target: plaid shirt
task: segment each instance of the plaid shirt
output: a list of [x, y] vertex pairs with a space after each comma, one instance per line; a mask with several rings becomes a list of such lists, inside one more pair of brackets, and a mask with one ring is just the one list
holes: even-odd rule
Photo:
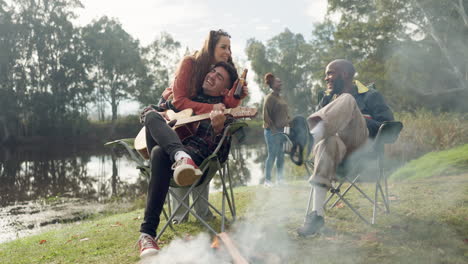
[[[200, 121], [197, 129], [194, 135], [186, 138], [182, 142], [184, 146], [186, 146], [191, 153], [192, 154], [192, 158], [200, 163], [206, 158], [213, 153], [221, 139], [224, 132], [224, 128], [219, 134], [215, 134], [215, 133], [211, 125], [211, 120], [204, 120]], [[204, 103], [215, 104], [223, 102], [223, 97], [214, 97], [201, 94], [191, 99], [197, 102]], [[227, 160], [230, 148], [231, 137], [229, 134], [218, 153], [221, 162]], [[225, 128], [236, 120], [231, 116], [227, 116], [224, 126]]]

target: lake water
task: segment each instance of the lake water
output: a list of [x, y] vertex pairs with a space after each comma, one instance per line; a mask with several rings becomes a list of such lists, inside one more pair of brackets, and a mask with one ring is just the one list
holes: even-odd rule
[[[130, 206], [132, 200], [146, 193], [148, 179], [136, 169], [136, 163], [120, 150], [114, 150], [110, 148], [88, 149], [81, 147], [57, 147], [49, 146], [40, 148], [22, 149], [8, 149], [4, 148], [0, 150], [0, 231], [0, 243], [48, 229], [56, 228], [58, 224], [80, 221], [95, 213], [105, 210], [108, 203], [113, 201], [119, 203], [119, 207]], [[234, 170], [233, 176], [235, 185], [257, 185], [262, 181], [265, 152], [265, 145], [242, 145], [232, 149], [229, 166]], [[210, 188], [214, 191], [219, 190], [220, 180], [213, 179]]]

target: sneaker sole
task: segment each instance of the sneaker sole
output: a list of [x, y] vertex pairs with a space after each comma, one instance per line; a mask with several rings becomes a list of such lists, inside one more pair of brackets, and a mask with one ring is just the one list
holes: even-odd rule
[[180, 186], [187, 186], [191, 185], [202, 176], [202, 172], [198, 169], [194, 169], [191, 165], [182, 166], [184, 165], [177, 167], [175, 171], [174, 170], [174, 175], [177, 175], [177, 177], [174, 177], [174, 181]]
[[140, 253], [140, 258], [146, 258], [144, 257], [154, 256], [158, 254], [159, 250], [150, 248], [148, 249], [147, 249]]

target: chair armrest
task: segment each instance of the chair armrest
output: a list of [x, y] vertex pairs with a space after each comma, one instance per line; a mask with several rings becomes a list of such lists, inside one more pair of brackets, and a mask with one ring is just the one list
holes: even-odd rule
[[390, 144], [394, 143], [397, 139], [403, 127], [403, 126], [402, 122], [398, 121], [385, 121], [379, 128], [378, 132], [375, 138], [374, 147], [375, 151], [383, 150], [383, 146], [386, 144]]
[[216, 155], [226, 139], [228, 135], [233, 135], [239, 131], [241, 131], [241, 128], [248, 126], [248, 124], [244, 122], [236, 121], [236, 122], [229, 124], [224, 130], [222, 137], [212, 155]]
[[140, 167], [145, 166], [146, 166], [145, 161], [138, 153], [133, 146], [134, 146], [134, 138], [124, 138], [126, 139], [121, 139], [105, 143], [104, 145], [107, 146], [115, 146], [119, 145], [124, 147], [127, 152], [132, 160], [136, 162]]

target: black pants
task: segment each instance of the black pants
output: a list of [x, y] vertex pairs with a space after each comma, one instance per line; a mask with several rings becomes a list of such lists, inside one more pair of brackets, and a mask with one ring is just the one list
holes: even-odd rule
[[147, 199], [143, 223], [141, 225], [140, 232], [148, 234], [152, 236], [156, 236], [156, 230], [160, 221], [160, 215], [163, 209], [173, 171], [170, 169], [174, 161], [174, 156], [177, 151], [185, 151], [194, 158], [194, 162], [199, 165], [201, 161], [191, 154], [189, 149], [184, 148], [181, 141], [175, 131], [167, 125], [163, 117], [157, 113], [151, 112], [145, 115], [146, 139], [147, 147], [150, 152], [151, 168], [151, 176], [148, 188]]

